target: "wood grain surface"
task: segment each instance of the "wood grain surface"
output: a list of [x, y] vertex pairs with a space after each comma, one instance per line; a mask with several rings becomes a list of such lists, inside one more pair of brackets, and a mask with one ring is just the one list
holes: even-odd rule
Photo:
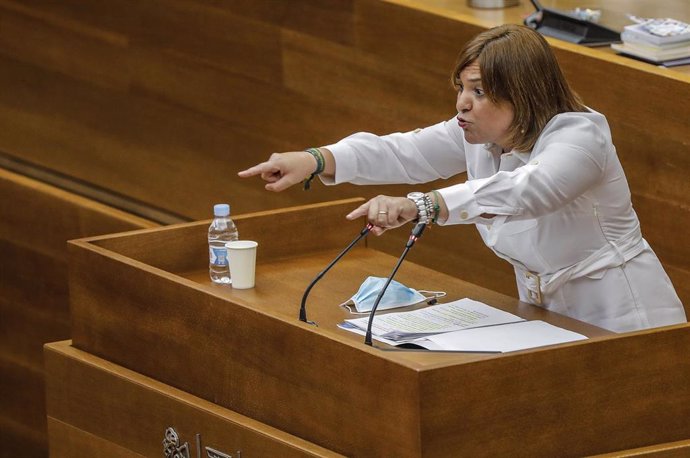
[[67, 239], [154, 226], [151, 222], [28, 178], [0, 169], [0, 306], [0, 420], [0, 439], [3, 444], [0, 456], [45, 456], [47, 449], [42, 345], [46, 342], [64, 339], [70, 337], [69, 300], [67, 277]]
[[[481, 30], [505, 22], [518, 22], [533, 9], [527, 0], [512, 8], [488, 10], [470, 9], [463, 0], [251, 0], [174, 0], [86, 2], [78, 0], [0, 0], [0, 153], [125, 198], [193, 221], [208, 218], [213, 203], [228, 200], [237, 214], [381, 193], [398, 195], [452, 184], [463, 177], [422, 186], [324, 187], [317, 182], [310, 193], [296, 188], [279, 194], [265, 192], [259, 180], [238, 180], [236, 172], [268, 157], [269, 153], [326, 144], [356, 131], [367, 130], [378, 134], [415, 129], [453, 116], [455, 99], [447, 77], [462, 43]], [[679, 229], [690, 225], [688, 166], [690, 121], [684, 101], [690, 99], [690, 66], [667, 70], [616, 55], [608, 48], [589, 49], [549, 39], [570, 81], [589, 106], [607, 115], [629, 181], [644, 234], [661, 259], [687, 309], [690, 302], [690, 246]], [[3, 367], [17, 369], [7, 380], [29, 377], [26, 388], [42, 384], [38, 343], [68, 337], [67, 298], [64, 243], [67, 239], [152, 225], [86, 198], [63, 206], [64, 196], [23, 183], [8, 189], [3, 175], [0, 192], [1, 313]], [[516, 293], [512, 268], [489, 252], [471, 226], [429, 230], [410, 256], [414, 262], [514, 297]], [[626, 24], [625, 12], [644, 17], [667, 16], [690, 22], [690, 3], [684, 0], [592, 0], [585, 6], [601, 9], [603, 23], [619, 28]], [[43, 410], [20, 409], [15, 401], [22, 396], [0, 400], [5, 415], [0, 432], [3, 443], [24, 444], [27, 450], [45, 450], [45, 435], [36, 428]], [[397, 256], [408, 234], [398, 231], [369, 242], [372, 247]], [[583, 5], [576, 0], [542, 0], [544, 6], [566, 10]], [[47, 219], [51, 228], [38, 239], [30, 228]], [[40, 287], [32, 278], [36, 264], [43, 266]], [[35, 406], [44, 404], [34, 393]]]
[[[363, 345], [361, 337], [335, 327], [347, 314], [338, 304], [350, 296], [366, 275], [385, 275], [396, 259], [369, 247], [357, 247], [315, 289], [309, 300], [309, 314], [319, 327], [297, 321], [297, 311], [304, 286], [331, 259], [359, 226], [354, 222], [327, 227], [331, 236], [318, 251], [290, 244], [293, 232], [321, 215], [326, 222], [352, 202], [346, 201], [329, 206], [300, 207], [275, 214], [265, 212], [238, 218], [238, 229], [265, 250], [257, 266], [257, 286], [250, 290], [234, 290], [210, 284], [203, 261], [194, 266], [187, 261], [204, 248], [205, 222], [78, 240], [70, 243], [70, 284], [73, 346], [336, 452], [351, 456], [505, 456], [554, 456], [565, 450], [576, 457], [687, 439], [690, 434], [687, 423], [690, 389], [686, 383], [690, 370], [684, 349], [690, 342], [690, 324], [615, 335], [410, 262], [398, 273], [401, 283], [417, 286], [417, 282], [448, 292], [448, 299], [471, 297], [530, 319], [542, 319], [589, 336], [590, 340], [500, 355], [395, 351]], [[279, 227], [267, 223], [279, 217], [292, 225]], [[184, 261], [178, 269], [168, 251]], [[283, 246], [279, 256], [270, 255]]]

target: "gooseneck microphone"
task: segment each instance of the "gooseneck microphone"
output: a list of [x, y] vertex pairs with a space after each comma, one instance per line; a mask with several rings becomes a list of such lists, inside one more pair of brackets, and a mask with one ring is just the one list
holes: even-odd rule
[[308, 286], [302, 298], [299, 314], [299, 320], [314, 325], [318, 325], [313, 321], [308, 321], [306, 311], [306, 300], [311, 290], [314, 286], [337, 262], [355, 245], [364, 237], [367, 235], [374, 226], [369, 222], [361, 231], [359, 235], [339, 254], [328, 264], [326, 268], [317, 275]]
[[365, 338], [365, 344], [371, 346], [372, 346], [372, 330], [373, 319], [378, 306], [386, 290], [410, 249], [422, 234], [427, 224], [428, 223], [418, 223], [413, 229], [407, 242], [405, 248], [398, 261], [378, 295], [373, 306], [369, 316]]

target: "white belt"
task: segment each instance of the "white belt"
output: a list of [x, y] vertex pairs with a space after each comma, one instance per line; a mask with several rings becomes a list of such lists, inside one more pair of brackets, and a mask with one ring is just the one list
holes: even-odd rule
[[642, 237], [639, 226], [616, 241], [610, 241], [605, 245], [580, 262], [550, 274], [539, 275], [528, 270], [520, 263], [514, 260], [510, 260], [515, 267], [517, 280], [527, 291], [529, 297], [536, 305], [542, 305], [543, 296], [551, 294], [569, 280], [589, 275], [599, 271], [621, 266], [642, 252], [648, 246]]

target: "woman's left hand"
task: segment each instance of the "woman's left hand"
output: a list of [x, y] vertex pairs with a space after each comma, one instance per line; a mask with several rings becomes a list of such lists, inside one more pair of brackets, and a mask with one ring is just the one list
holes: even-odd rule
[[380, 235], [388, 229], [398, 227], [410, 221], [417, 219], [418, 215], [418, 211], [417, 207], [413, 201], [405, 197], [395, 197], [379, 195], [357, 208], [346, 216], [347, 219], [353, 220], [362, 216], [366, 216], [369, 223], [375, 227], [370, 231], [376, 235]]

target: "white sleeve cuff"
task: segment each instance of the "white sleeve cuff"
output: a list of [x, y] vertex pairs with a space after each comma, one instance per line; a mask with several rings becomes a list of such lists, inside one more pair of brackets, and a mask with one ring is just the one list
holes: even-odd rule
[[333, 185], [350, 182], [357, 177], [355, 153], [354, 149], [344, 141], [339, 141], [337, 143], [325, 146], [333, 155], [335, 163], [335, 174], [333, 178], [319, 176], [320, 180], [326, 185]]
[[443, 224], [466, 224], [476, 222], [476, 218], [483, 213], [474, 196], [474, 189], [472, 189], [472, 181], [459, 184], [437, 190], [444, 200], [448, 209], [448, 218]]

